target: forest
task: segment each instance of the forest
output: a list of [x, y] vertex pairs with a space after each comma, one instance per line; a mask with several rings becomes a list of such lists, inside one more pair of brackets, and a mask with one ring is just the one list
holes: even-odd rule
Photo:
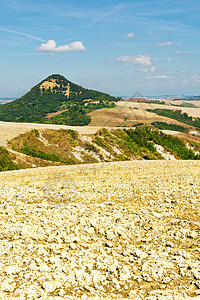
[[173, 119], [195, 127], [198, 129], [200, 129], [200, 118], [194, 118], [190, 116], [189, 117], [187, 113], [182, 113], [182, 111], [180, 110], [161, 109], [160, 109], [159, 108], [155, 109], [147, 109], [147, 111], [155, 113], [159, 115], [167, 117]]

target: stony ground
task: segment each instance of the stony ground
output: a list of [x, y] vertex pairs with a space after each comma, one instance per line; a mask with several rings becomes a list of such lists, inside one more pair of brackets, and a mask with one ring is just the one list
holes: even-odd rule
[[165, 299], [200, 299], [200, 250], [199, 246], [200, 228], [200, 171], [199, 162], [193, 161], [135, 161], [127, 162], [31, 169], [0, 173], [0, 188], [1, 192], [0, 207], [0, 299], [56, 299], [144, 299], [148, 300]]

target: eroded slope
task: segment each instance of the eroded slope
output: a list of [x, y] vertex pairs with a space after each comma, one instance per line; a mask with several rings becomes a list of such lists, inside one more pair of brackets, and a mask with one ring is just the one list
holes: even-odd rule
[[[30, 161], [34, 166], [42, 166], [60, 164], [75, 164], [131, 160], [150, 159], [200, 159], [200, 145], [198, 141], [196, 142], [191, 139], [186, 139], [183, 135], [180, 139], [174, 136], [164, 134], [162, 131], [154, 130], [150, 128], [137, 128], [133, 129], [111, 129], [109, 130], [104, 128], [99, 130], [94, 134], [78, 134], [78, 132], [70, 129], [68, 130], [33, 130], [17, 137], [8, 142], [8, 146], [14, 161], [22, 167], [31, 167]], [[23, 164], [27, 157], [28, 164]]]

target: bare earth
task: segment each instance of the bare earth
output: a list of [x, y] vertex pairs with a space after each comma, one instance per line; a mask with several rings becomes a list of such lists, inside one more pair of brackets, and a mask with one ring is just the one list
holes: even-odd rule
[[52, 167], [6, 172], [0, 174], [1, 205], [0, 214], [0, 299], [46, 299], [50, 300], [69, 299], [109, 299], [160, 300], [200, 299], [200, 193], [200, 167], [198, 161], [134, 161], [128, 162]]

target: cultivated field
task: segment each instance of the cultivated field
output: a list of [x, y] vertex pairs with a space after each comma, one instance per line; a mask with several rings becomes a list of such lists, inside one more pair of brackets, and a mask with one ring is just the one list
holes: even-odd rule
[[118, 106], [123, 107], [132, 107], [132, 108], [136, 107], [142, 110], [150, 109], [154, 109], [158, 108], [163, 109], [180, 110], [184, 113], [184, 112], [188, 114], [189, 116], [196, 117], [200, 118], [200, 107], [193, 108], [187, 107], [183, 107], [168, 105], [157, 104], [151, 103], [142, 103], [132, 102], [120, 101], [122, 102], [118, 102]]
[[166, 103], [170, 103], [178, 105], [180, 105], [184, 102], [190, 103], [196, 105], [194, 106], [200, 107], [200, 101], [198, 100], [186, 101], [188, 100], [182, 101], [184, 100], [173, 100], [161, 99], [158, 101], [165, 101]]
[[200, 167], [198, 161], [136, 161], [126, 162], [43, 168], [6, 172], [0, 174], [1, 205], [0, 274], [0, 299], [46, 299], [50, 300], [67, 299], [111, 299], [158, 300], [200, 299], [200, 262], [199, 258], [200, 218]]
[[[142, 123], [149, 125], [153, 122], [157, 121], [164, 122], [186, 126], [186, 125], [178, 121], [170, 119], [166, 117], [157, 115], [157, 114], [146, 111], [149, 108], [154, 109], [158, 106], [152, 107], [151, 104], [148, 104], [144, 107], [145, 104], [141, 103], [123, 102], [118, 102], [116, 108], [105, 108], [100, 110], [96, 110], [90, 113], [92, 120], [89, 126], [97, 126], [106, 127], [113, 126], [111, 127], [118, 126], [131, 126], [135, 124]], [[161, 108], [166, 108], [169, 106], [157, 105], [163, 107]], [[170, 106], [168, 107], [173, 108], [171, 106]]]

